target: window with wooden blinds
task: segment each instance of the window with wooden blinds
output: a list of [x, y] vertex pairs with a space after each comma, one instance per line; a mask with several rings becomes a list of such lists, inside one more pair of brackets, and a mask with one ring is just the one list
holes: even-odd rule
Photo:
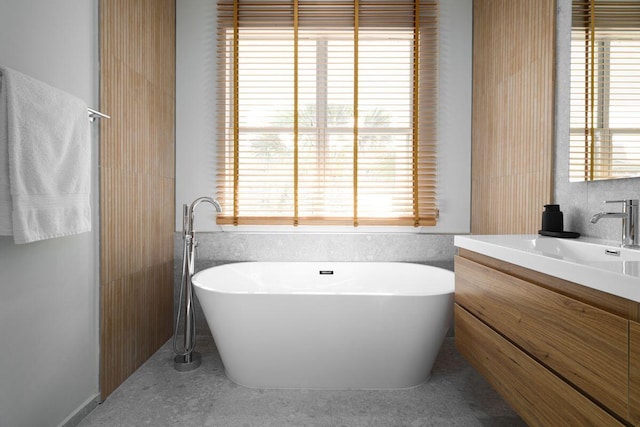
[[573, 0], [572, 6], [571, 95], [570, 180], [590, 180], [620, 178], [640, 175], [640, 0]]
[[436, 224], [436, 139], [438, 80], [438, 6], [436, 0], [325, 0], [218, 0], [218, 88], [219, 118], [217, 196], [224, 208], [217, 218], [219, 224], [250, 225], [395, 225], [427, 226]]

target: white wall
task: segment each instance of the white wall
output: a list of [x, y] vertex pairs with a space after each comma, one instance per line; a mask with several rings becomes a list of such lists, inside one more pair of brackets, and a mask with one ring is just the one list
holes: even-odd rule
[[[176, 162], [176, 230], [182, 230], [182, 205], [191, 202], [201, 196], [215, 196], [216, 186], [215, 180], [216, 166], [216, 70], [216, 2], [207, 0], [177, 0], [176, 7]], [[202, 230], [216, 230], [214, 215], [200, 215], [198, 222]]]
[[[215, 195], [216, 113], [215, 101], [216, 67], [216, 3], [208, 0], [177, 0], [177, 69], [176, 148], [176, 230], [182, 230], [182, 203], [190, 203], [199, 196]], [[441, 35], [440, 102], [439, 129], [441, 143], [438, 150], [440, 155], [438, 199], [441, 216], [437, 227], [425, 227], [421, 231], [431, 233], [468, 233], [470, 228], [470, 181], [471, 97], [472, 0], [449, 0], [441, 2]], [[216, 231], [214, 214], [204, 213], [198, 216], [199, 231]]]
[[[98, 393], [98, 303], [97, 255], [98, 251], [97, 164], [97, 125], [93, 125], [94, 139], [93, 232], [84, 234], [15, 246], [11, 237], [0, 237], [0, 426], [57, 426], [71, 420], [94, 403]], [[13, 68], [84, 99], [91, 106], [97, 106], [98, 59], [97, 42], [97, 0], [84, 1], [70, 0], [0, 0], [0, 64]]]
[[559, 204], [564, 214], [565, 230], [580, 232], [582, 235], [620, 242], [621, 238], [621, 220], [603, 220], [595, 224], [590, 224], [590, 218], [595, 214], [604, 210], [609, 211], [618, 207], [603, 205], [603, 200], [640, 199], [640, 178], [633, 178], [586, 182], [569, 182], [569, 150], [570, 84], [570, 42], [571, 20], [571, 0], [557, 0], [557, 44], [556, 125], [555, 188], [554, 194], [555, 202]]

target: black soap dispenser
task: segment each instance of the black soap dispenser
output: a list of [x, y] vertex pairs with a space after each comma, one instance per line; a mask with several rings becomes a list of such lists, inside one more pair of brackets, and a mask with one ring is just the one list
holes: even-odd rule
[[542, 231], [551, 232], [562, 232], [564, 227], [563, 222], [563, 214], [558, 204], [550, 204], [548, 205], [544, 205], [545, 209], [542, 214]]
[[569, 231], [564, 231], [563, 214], [558, 204], [543, 205], [545, 209], [542, 214], [542, 228], [539, 232], [540, 235], [552, 237], [565, 238], [579, 238], [580, 233]]

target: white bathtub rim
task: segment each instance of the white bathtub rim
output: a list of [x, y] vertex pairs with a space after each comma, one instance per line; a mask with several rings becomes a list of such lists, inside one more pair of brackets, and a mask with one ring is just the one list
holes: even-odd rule
[[[444, 268], [430, 265], [407, 262], [388, 262], [340, 261], [334, 262], [280, 261], [246, 261], [224, 264], [210, 267], [202, 270], [194, 275], [192, 281], [194, 286], [208, 292], [241, 295], [272, 295], [285, 296], [289, 295], [340, 296], [363, 296], [423, 297], [453, 294], [455, 289], [454, 278], [454, 272]], [[224, 278], [217, 277], [218, 281], [214, 280], [216, 272], [225, 272], [225, 270], [260, 265], [269, 266], [304, 265], [313, 266], [313, 270], [334, 271], [340, 266], [365, 265], [380, 267], [386, 266], [391, 268], [404, 265], [415, 271], [420, 270], [425, 274], [419, 278], [428, 280], [426, 286], [422, 281], [418, 284], [406, 284], [407, 277], [393, 277], [394, 282], [382, 290], [377, 290], [373, 287], [360, 285], [358, 289], [341, 288], [337, 286], [344, 284], [349, 285], [348, 281], [342, 281], [330, 275], [324, 278], [332, 288], [326, 289], [315, 287], [300, 289], [286, 287], [282, 286], [274, 288], [270, 286], [252, 284], [253, 289], [245, 289], [241, 287], [224, 287]], [[409, 280], [416, 281], [417, 277], [410, 277]], [[433, 272], [437, 275], [436, 279], [432, 276]], [[318, 276], [314, 275], [317, 281]]]

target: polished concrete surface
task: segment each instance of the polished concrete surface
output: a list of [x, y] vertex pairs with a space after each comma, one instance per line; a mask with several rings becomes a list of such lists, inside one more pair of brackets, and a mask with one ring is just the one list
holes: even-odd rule
[[350, 427], [397, 426], [458, 426], [509, 427], [525, 425], [479, 374], [456, 351], [453, 338], [446, 339], [433, 369], [431, 379], [421, 386], [413, 389], [396, 391], [326, 390], [272, 390], [250, 389], [236, 385], [225, 376], [223, 366], [211, 337], [204, 335], [198, 339], [198, 350], [202, 355], [202, 366], [194, 371], [183, 373], [174, 371], [171, 341], [166, 344], [122, 385], [78, 425], [83, 427], [100, 426], [209, 426], [213, 427], [296, 426], [346, 426]]

